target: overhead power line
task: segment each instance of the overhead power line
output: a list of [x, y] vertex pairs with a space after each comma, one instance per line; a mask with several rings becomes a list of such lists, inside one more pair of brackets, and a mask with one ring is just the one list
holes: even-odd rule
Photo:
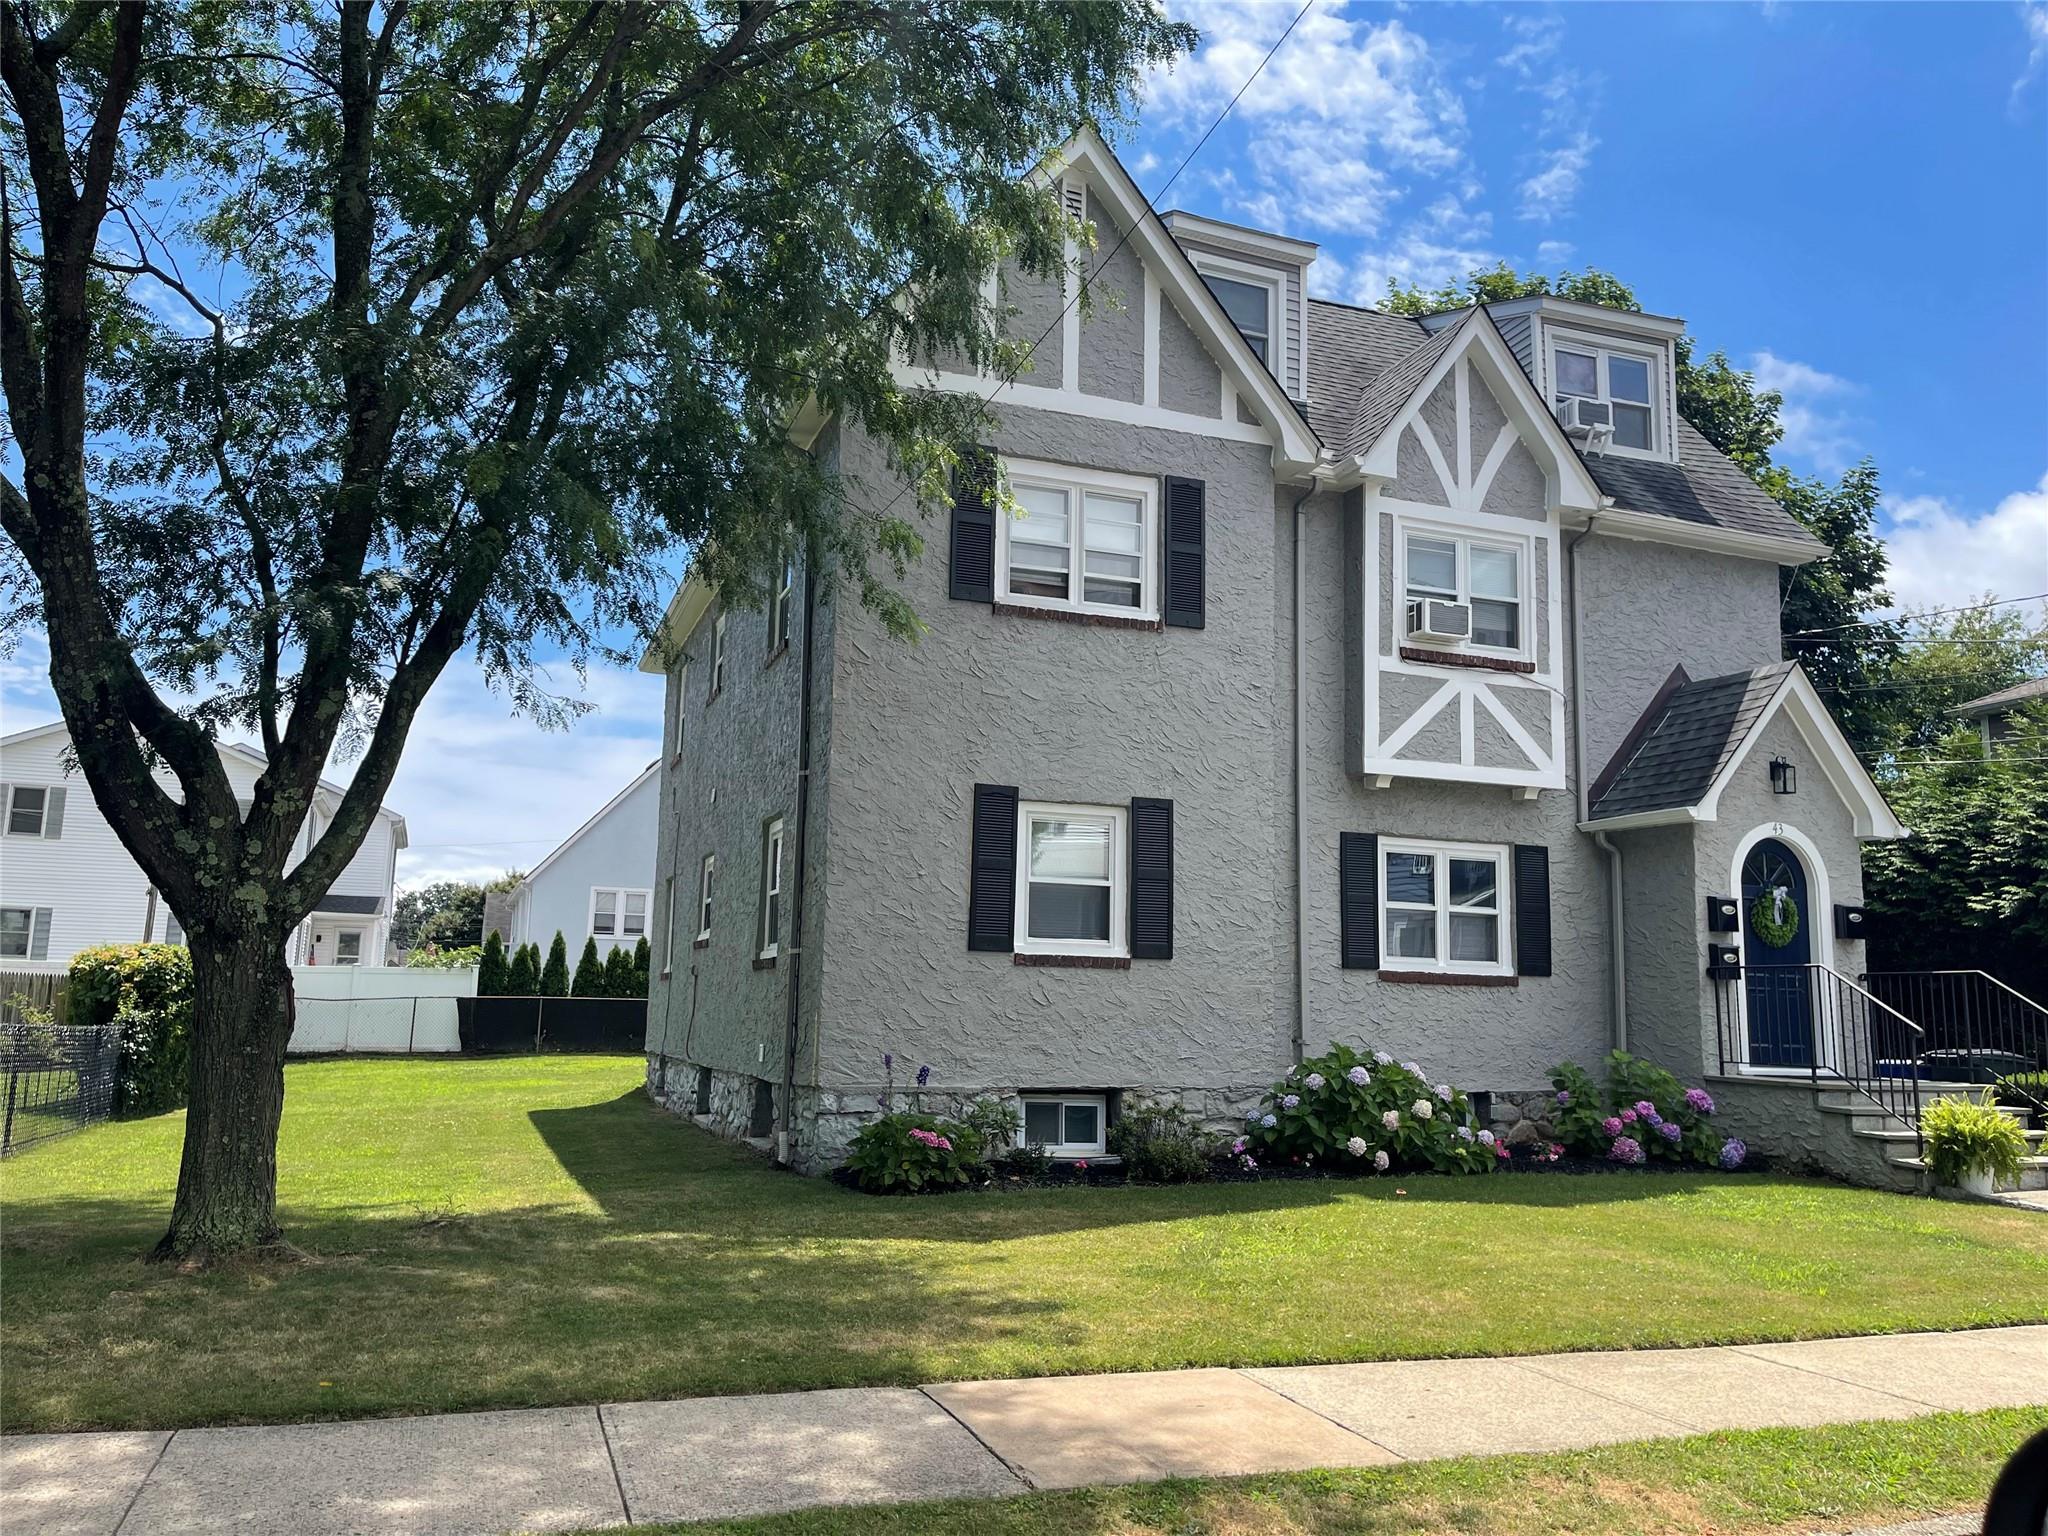
[[2048, 599], [2048, 591], [2012, 599], [1998, 599], [1983, 603], [1943, 609], [1926, 610], [1903, 615], [1899, 618], [1858, 621], [1796, 632], [1786, 638], [1820, 637], [1848, 630], [1885, 627], [1918, 619], [1981, 611], [2003, 606], [2010, 606]]

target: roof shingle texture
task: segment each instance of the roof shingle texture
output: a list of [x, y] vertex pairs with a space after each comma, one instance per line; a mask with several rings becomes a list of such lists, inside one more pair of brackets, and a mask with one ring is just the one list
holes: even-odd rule
[[1683, 684], [1664, 702], [1658, 719], [1640, 740], [1632, 756], [1590, 810], [1594, 821], [1697, 804], [1740, 748], [1766, 707], [1779, 691], [1794, 664], [1781, 662], [1750, 670]]
[[2026, 680], [1955, 707], [1949, 713], [1957, 715], [1975, 715], [2018, 706], [2030, 700], [2048, 698], [2048, 677]]
[[[1433, 333], [1411, 318], [1312, 299], [1307, 306], [1309, 332], [1308, 418], [1319, 439], [1351, 457], [1366, 452], [1393, 421], [1464, 325], [1450, 325]], [[1697, 525], [1815, 544], [1812, 536], [1699, 432], [1681, 418], [1678, 434], [1680, 464], [1609, 455], [1581, 456], [1596, 485], [1621, 508]]]

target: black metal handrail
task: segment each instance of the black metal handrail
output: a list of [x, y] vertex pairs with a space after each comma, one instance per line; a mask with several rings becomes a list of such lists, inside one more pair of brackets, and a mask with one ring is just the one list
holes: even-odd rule
[[1865, 1099], [1885, 1115], [1911, 1129], [1919, 1146], [1922, 1066], [1927, 1031], [1898, 1008], [1851, 979], [1818, 962], [1792, 965], [1729, 966], [1714, 972], [1716, 1020], [1721, 1067], [1806, 1076], [1817, 1091], [1824, 1083]]
[[1924, 1067], [1931, 1078], [2001, 1085], [2001, 1096], [2023, 1097], [2037, 1110], [2048, 1114], [2048, 1092], [2009, 1081], [2018, 1074], [2048, 1071], [2048, 1008], [1983, 970], [1947, 970], [1867, 973], [1863, 979], [1868, 991], [1923, 1024], [1927, 1035]]

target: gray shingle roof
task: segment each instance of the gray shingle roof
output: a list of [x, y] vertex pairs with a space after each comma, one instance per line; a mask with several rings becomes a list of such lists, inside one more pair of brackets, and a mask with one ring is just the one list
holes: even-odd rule
[[1597, 820], [1696, 805], [1738, 750], [1792, 669], [1793, 663], [1783, 662], [1681, 685], [1659, 706], [1657, 719], [1639, 737], [1632, 755], [1591, 806], [1590, 819]]
[[1974, 716], [2015, 707], [2032, 700], [2048, 698], [2048, 677], [2027, 680], [1957, 706], [1950, 710], [1950, 714], [1960, 716]]
[[[1310, 331], [1308, 419], [1321, 440], [1351, 456], [1364, 452], [1388, 426], [1463, 325], [1452, 324], [1432, 333], [1414, 319], [1312, 299], [1307, 306]], [[1803, 542], [1818, 547], [1812, 536], [1689, 423], [1679, 421], [1679, 463], [1675, 465], [1615, 455], [1581, 456], [1596, 485], [1621, 508], [1696, 525]]]
[[314, 912], [333, 914], [378, 915], [381, 911], [382, 897], [374, 895], [359, 895], [330, 892], [316, 901]]

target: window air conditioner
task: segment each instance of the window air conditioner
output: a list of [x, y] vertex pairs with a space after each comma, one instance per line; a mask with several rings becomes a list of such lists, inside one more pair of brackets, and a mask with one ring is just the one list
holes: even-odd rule
[[1438, 642], [1467, 640], [1471, 637], [1472, 615], [1469, 605], [1430, 598], [1417, 598], [1408, 603], [1407, 633], [1410, 637]]
[[1567, 436], [1577, 441], [1588, 442], [1613, 431], [1613, 409], [1610, 402], [1579, 397], [1568, 397], [1558, 403], [1557, 417]]

